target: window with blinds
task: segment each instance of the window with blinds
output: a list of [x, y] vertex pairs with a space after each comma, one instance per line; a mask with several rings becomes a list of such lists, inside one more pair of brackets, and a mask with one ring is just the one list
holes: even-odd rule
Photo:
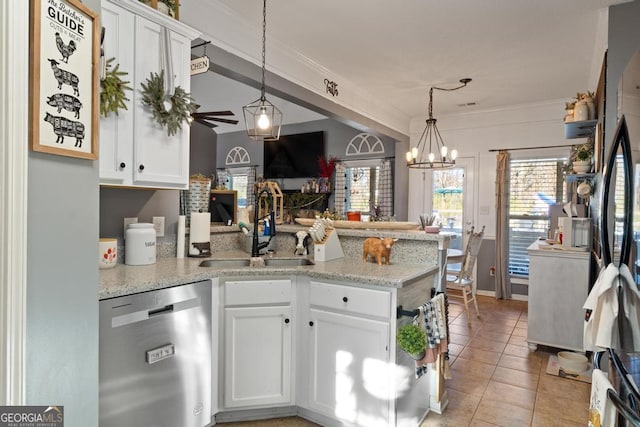
[[509, 274], [518, 277], [528, 277], [529, 271], [529, 257], [527, 251], [527, 247], [541, 236], [546, 236], [550, 224], [549, 205], [560, 203], [564, 200], [562, 166], [565, 159], [537, 159], [535, 160], [511, 160], [510, 165], [509, 248]]

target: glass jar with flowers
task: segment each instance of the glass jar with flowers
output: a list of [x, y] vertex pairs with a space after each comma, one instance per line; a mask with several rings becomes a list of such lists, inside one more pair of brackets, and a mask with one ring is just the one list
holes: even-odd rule
[[331, 184], [330, 180], [335, 168], [337, 160], [335, 156], [331, 156], [327, 162], [324, 156], [318, 156], [319, 176], [319, 193], [327, 193], [331, 191]]

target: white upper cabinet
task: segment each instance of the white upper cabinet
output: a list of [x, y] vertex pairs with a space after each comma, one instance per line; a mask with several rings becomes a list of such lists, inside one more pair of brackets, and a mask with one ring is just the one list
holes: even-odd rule
[[102, 4], [102, 25], [106, 28], [103, 46], [106, 59], [115, 58], [113, 65], [120, 64], [120, 70], [129, 73], [122, 79], [130, 82], [131, 91], [125, 91], [128, 98], [127, 109], [100, 119], [100, 182], [104, 185], [184, 189], [188, 187], [189, 169], [189, 125], [185, 122], [175, 135], [168, 136], [167, 131], [154, 120], [149, 109], [141, 104], [141, 85], [153, 73], [160, 73], [163, 68], [163, 58], [161, 49], [162, 31], [164, 27], [169, 30], [171, 45], [171, 57], [174, 85], [182, 87], [186, 92], [190, 92], [190, 77], [189, 70], [191, 41], [199, 35], [197, 31], [136, 1], [130, 0], [105, 0]]

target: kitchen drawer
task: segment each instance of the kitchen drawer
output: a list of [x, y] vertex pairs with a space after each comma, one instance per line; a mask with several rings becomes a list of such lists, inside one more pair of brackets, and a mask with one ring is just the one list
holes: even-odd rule
[[226, 281], [224, 285], [224, 295], [225, 306], [236, 305], [275, 304], [289, 304], [291, 301], [291, 280], [253, 280], [249, 281]]
[[321, 306], [333, 309], [342, 310], [357, 314], [367, 315], [388, 318], [391, 316], [391, 296], [389, 292], [332, 284], [310, 281], [310, 304], [313, 306]]

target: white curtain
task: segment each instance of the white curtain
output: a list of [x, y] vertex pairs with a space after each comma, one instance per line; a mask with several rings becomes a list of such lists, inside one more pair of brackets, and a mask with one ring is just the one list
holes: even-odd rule
[[380, 173], [378, 184], [378, 203], [381, 209], [381, 214], [389, 217], [393, 215], [393, 173], [391, 160], [388, 159], [381, 162]]
[[511, 286], [508, 268], [509, 256], [509, 201], [510, 157], [509, 152], [505, 150], [500, 150], [497, 157], [496, 195], [496, 266], [495, 289], [496, 298], [501, 299], [511, 299]]
[[341, 215], [345, 215], [346, 201], [346, 166], [341, 162], [337, 162], [335, 170], [335, 178], [334, 193], [335, 197], [334, 204], [336, 212]]

